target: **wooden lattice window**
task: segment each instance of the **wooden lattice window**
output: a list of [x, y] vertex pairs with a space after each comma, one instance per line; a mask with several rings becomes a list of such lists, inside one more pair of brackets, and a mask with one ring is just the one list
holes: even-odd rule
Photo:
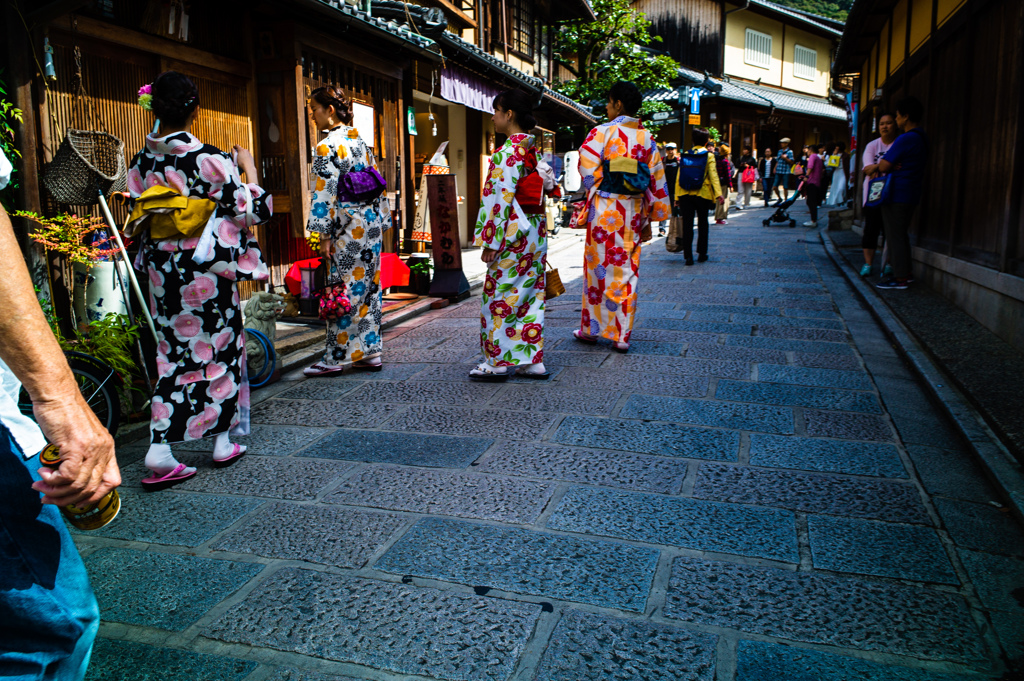
[[508, 5], [510, 17], [509, 26], [509, 48], [530, 60], [534, 57], [534, 30], [533, 9], [532, 0], [509, 0]]
[[773, 40], [771, 35], [747, 28], [745, 39], [744, 62], [749, 65], [766, 69], [770, 68], [772, 55], [772, 46]]

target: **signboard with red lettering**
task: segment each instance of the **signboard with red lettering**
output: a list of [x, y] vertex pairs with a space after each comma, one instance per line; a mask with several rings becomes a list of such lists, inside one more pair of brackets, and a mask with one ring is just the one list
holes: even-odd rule
[[427, 188], [433, 259], [435, 272], [430, 292], [430, 296], [460, 299], [469, 295], [469, 286], [462, 269], [461, 251], [459, 234], [458, 198], [455, 174], [426, 175]]

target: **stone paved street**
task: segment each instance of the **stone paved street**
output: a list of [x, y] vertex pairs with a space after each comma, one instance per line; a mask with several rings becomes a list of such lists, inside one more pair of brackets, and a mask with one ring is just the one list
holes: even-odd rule
[[582, 256], [577, 245], [554, 258], [570, 293], [549, 303], [544, 352], [553, 379], [477, 385], [466, 378], [478, 351], [479, 297], [407, 322], [386, 335], [384, 372], [282, 382], [258, 393], [249, 456], [225, 471], [209, 466], [208, 443], [180, 456], [201, 474], [176, 489], [145, 495], [138, 488], [146, 442], [120, 448], [125, 481], [122, 515], [106, 529], [78, 537], [104, 618], [90, 680], [338, 681], [364, 680], [567, 681], [939, 681], [1022, 678], [1012, 668], [1024, 664], [1024, 530], [1001, 507], [1001, 500], [827, 255], [816, 230], [760, 227], [767, 210], [734, 214], [728, 226], [712, 228], [710, 261], [688, 268], [657, 239], [643, 251], [637, 325], [629, 355], [572, 341], [579, 318]]

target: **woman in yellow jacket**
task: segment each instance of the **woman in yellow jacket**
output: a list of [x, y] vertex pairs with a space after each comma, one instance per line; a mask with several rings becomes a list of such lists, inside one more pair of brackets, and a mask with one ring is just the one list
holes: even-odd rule
[[698, 222], [697, 262], [707, 261], [708, 231], [708, 211], [713, 207], [715, 202], [721, 203], [725, 200], [717, 173], [714, 154], [709, 153], [706, 147], [709, 137], [708, 130], [701, 128], [693, 128], [692, 133], [694, 148], [689, 152], [681, 155], [674, 196], [681, 213], [683, 224], [682, 244], [686, 265], [693, 265], [693, 225], [695, 216]]

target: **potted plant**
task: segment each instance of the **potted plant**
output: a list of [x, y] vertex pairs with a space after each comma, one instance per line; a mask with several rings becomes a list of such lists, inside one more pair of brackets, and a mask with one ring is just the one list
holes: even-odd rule
[[410, 269], [410, 288], [413, 293], [422, 296], [428, 295], [430, 290], [431, 281], [432, 263], [429, 256], [425, 254], [412, 254], [407, 262]]

